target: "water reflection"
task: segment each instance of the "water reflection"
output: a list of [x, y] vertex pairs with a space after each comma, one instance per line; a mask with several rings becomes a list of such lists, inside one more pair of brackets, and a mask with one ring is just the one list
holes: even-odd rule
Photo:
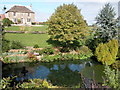
[[[32, 79], [36, 78], [47, 79], [51, 81], [53, 85], [68, 86], [77, 85], [81, 83], [80, 72], [81, 72], [86, 76], [90, 78], [92, 77], [92, 73], [91, 75], [92, 70], [95, 70], [95, 71], [99, 70], [99, 73], [96, 79], [101, 79], [101, 75], [103, 75], [102, 72], [104, 70], [100, 68], [104, 66], [99, 67], [98, 68], [97, 70], [97, 66], [92, 63], [90, 62], [92, 61], [76, 62], [70, 61], [72, 62], [67, 62], [51, 63], [26, 63], [10, 64], [3, 67], [3, 77], [10, 76], [15, 76], [15, 75], [17, 76], [16, 80], [18, 81], [26, 79]], [[24, 70], [28, 72], [23, 75], [22, 74], [24, 73], [21, 73], [23, 69], [24, 65], [25, 66]]]

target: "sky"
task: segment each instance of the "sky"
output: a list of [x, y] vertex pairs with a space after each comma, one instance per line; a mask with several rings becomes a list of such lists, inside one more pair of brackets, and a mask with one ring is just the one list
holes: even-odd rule
[[32, 5], [32, 9], [31, 7], [32, 11], [36, 12], [35, 13], [35, 21], [43, 22], [48, 20], [49, 18], [54, 12], [57, 7], [63, 4], [69, 4], [74, 3], [78, 8], [79, 9], [81, 10], [81, 13], [86, 21], [87, 21], [88, 24], [91, 25], [95, 23], [95, 18], [98, 14], [102, 8], [106, 3], [110, 2], [111, 4], [115, 9], [116, 15], [117, 13], [116, 18], [118, 15], [118, 3], [120, 0], [0, 0], [0, 13], [4, 13], [4, 11], [2, 10], [5, 4], [6, 9], [7, 7], [6, 11], [10, 9], [12, 6], [16, 5], [25, 6], [29, 8], [31, 8], [28, 6]]

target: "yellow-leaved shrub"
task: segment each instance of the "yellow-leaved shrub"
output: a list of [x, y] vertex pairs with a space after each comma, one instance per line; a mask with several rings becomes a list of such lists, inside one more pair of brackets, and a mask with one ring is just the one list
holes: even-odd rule
[[98, 61], [102, 62], [104, 64], [110, 65], [114, 63], [115, 62], [118, 51], [118, 40], [114, 39], [112, 41], [111, 39], [108, 43], [102, 44], [104, 43], [99, 44], [96, 49], [95, 54], [97, 57]]

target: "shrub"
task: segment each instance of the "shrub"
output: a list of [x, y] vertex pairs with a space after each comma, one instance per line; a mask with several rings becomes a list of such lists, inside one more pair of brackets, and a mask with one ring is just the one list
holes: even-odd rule
[[34, 80], [30, 79], [29, 82], [25, 82], [19, 85], [18, 87], [23, 88], [51, 88], [52, 85], [45, 80], [37, 79], [32, 79]]
[[117, 56], [120, 60], [120, 45], [119, 47]]
[[2, 42], [2, 52], [8, 52], [6, 51], [10, 50], [10, 41], [3, 39]]
[[36, 61], [37, 60], [36, 56], [32, 53], [28, 53], [28, 59], [33, 60], [31, 61]]
[[13, 78], [10, 77], [4, 78], [1, 80], [0, 81], [0, 89], [10, 89], [11, 82], [12, 82], [15, 77], [16, 79], [16, 76], [12, 77]]
[[91, 55], [81, 54], [71, 54], [69, 53], [65, 54], [60, 54], [62, 53], [55, 55], [50, 56], [52, 55], [46, 55], [40, 59], [44, 62], [52, 62], [58, 60], [75, 60], [86, 59], [90, 57], [91, 57]]
[[118, 51], [118, 41], [114, 39], [112, 41], [111, 39], [108, 43], [102, 44], [104, 43], [99, 44], [97, 48], [96, 49], [95, 54], [97, 57], [98, 61], [102, 62], [104, 64], [110, 65], [114, 63], [115, 62]]
[[18, 41], [12, 41], [11, 45], [11, 49], [19, 49], [24, 48], [24, 45]]
[[35, 25], [36, 23], [37, 22], [32, 22], [32, 25]]
[[12, 23], [13, 25], [13, 22], [7, 18], [4, 18], [2, 22], [3, 24], [3, 26], [11, 26]]
[[39, 48], [39, 47], [36, 43], [33, 48]]
[[104, 84], [112, 88], [114, 88], [120, 90], [119, 81], [119, 77], [120, 79], [119, 75], [119, 71], [114, 69], [112, 70], [109, 66], [105, 66], [105, 70], [104, 71], [106, 79], [104, 82]]
[[116, 60], [118, 61], [114, 61], [116, 62], [112, 64], [112, 67], [115, 69], [120, 69], [120, 60]]
[[88, 55], [92, 55], [92, 51], [86, 46], [82, 46], [76, 50], [81, 54]]
[[49, 47], [48, 47], [46, 48], [45, 48], [39, 51], [39, 53], [40, 55], [45, 54], [49, 55], [54, 54], [55, 50], [53, 48]]

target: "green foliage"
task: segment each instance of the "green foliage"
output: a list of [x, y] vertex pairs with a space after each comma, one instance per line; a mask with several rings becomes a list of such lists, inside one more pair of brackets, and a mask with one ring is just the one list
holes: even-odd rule
[[102, 62], [104, 64], [110, 65], [114, 63], [115, 62], [118, 50], [118, 41], [114, 39], [112, 41], [111, 39], [108, 43], [102, 44], [104, 43], [99, 44], [97, 48], [96, 49], [95, 54], [97, 57], [98, 61]]
[[50, 36], [50, 38], [48, 42], [56, 46], [61, 46], [68, 49], [72, 49], [73, 47], [73, 49], [80, 46], [84, 44], [87, 36], [89, 35], [89, 31], [85, 21], [83, 18], [84, 17], [80, 14], [80, 10], [73, 4], [64, 4], [58, 7], [57, 8], [48, 21], [48, 33]]
[[84, 54], [86, 53], [75, 54], [65, 53], [67, 54], [58, 53], [60, 54], [52, 55], [46, 55], [41, 58], [41, 61], [46, 62], [51, 62], [61, 60], [75, 60], [86, 59], [92, 56], [92, 54]]
[[6, 63], [17, 63], [21, 61], [19, 60], [27, 60], [27, 56], [10, 56], [8, 57], [4, 57], [3, 61]]
[[105, 5], [96, 18], [96, 22], [97, 20], [96, 24], [99, 26], [97, 30], [96, 29], [97, 37], [97, 38], [101, 38], [101, 40], [103, 43], [108, 41], [112, 39], [117, 37], [117, 24], [118, 22], [116, 18], [115, 20], [115, 16], [116, 14], [114, 10], [114, 9], [110, 3], [109, 3], [105, 4]]
[[35, 48], [39, 48], [38, 44], [36, 44], [32, 47]]
[[9, 87], [10, 85], [10, 81], [11, 83], [10, 77], [6, 78], [3, 78], [0, 82], [0, 89], [11, 88]]
[[52, 85], [45, 80], [37, 79], [32, 79], [34, 80], [30, 79], [29, 82], [25, 82], [21, 84], [18, 85], [19, 88], [51, 88]]
[[120, 47], [119, 45], [117, 57], [120, 59]]
[[4, 18], [2, 22], [3, 24], [3, 26], [11, 26], [12, 23], [13, 25], [13, 22], [7, 18]]
[[77, 53], [81, 54], [88, 55], [92, 56], [92, 51], [86, 46], [82, 46], [76, 50], [79, 52]]
[[54, 54], [55, 50], [51, 47], [48, 47], [43, 49], [39, 51], [38, 51], [40, 55], [45, 54], [49, 55]]
[[119, 71], [114, 69], [112, 70], [109, 66], [105, 66], [105, 68], [104, 72], [106, 77], [106, 81], [104, 82], [105, 84], [103, 85], [106, 85], [112, 88], [114, 88], [118, 90], [120, 89], [120, 85], [119, 87], [120, 83], [119, 79], [120, 77]]
[[11, 49], [19, 49], [24, 48], [24, 46], [21, 42], [17, 41], [12, 41], [11, 44]]
[[[9, 43], [10, 44], [10, 41], [5, 39], [5, 33], [3, 27], [0, 27], [0, 29], [2, 29], [0, 33], [1, 33], [1, 35], [2, 37], [1, 38], [2, 40], [0, 41], [0, 43], [2, 47], [2, 50], [1, 50], [2, 52], [7, 52], [10, 49]], [[2, 42], [1, 42], [2, 41]]]
[[6, 40], [7, 39], [2, 39], [2, 52], [8, 52], [6, 51], [10, 50], [10, 41]]
[[120, 60], [116, 60], [118, 61], [114, 61], [116, 62], [112, 64], [112, 67], [115, 69], [119, 69], [120, 71]]
[[17, 21], [19, 25], [21, 22], [21, 20], [19, 19]]
[[0, 82], [0, 89], [10, 89], [10, 86], [12, 81], [16, 76], [12, 77], [11, 79], [11, 77], [3, 78]]

